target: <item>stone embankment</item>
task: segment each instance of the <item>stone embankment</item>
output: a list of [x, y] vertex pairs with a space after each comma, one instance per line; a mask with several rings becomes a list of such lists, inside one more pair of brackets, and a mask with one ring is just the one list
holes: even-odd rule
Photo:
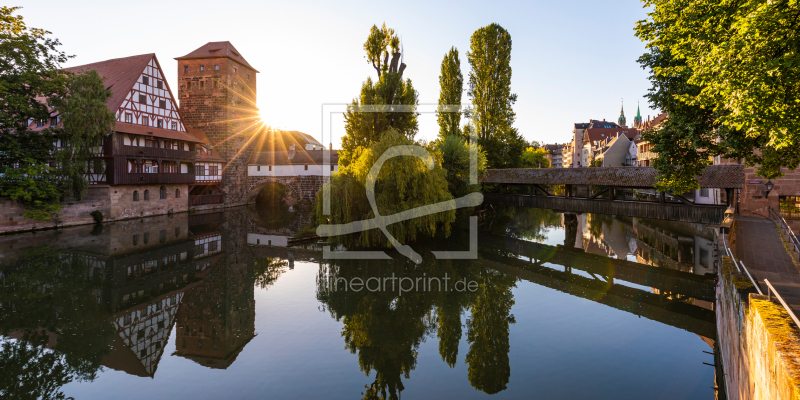
[[767, 296], [759, 295], [749, 278], [744, 273], [739, 272], [730, 258], [722, 256], [717, 291], [716, 314], [720, 356], [723, 366], [728, 400], [779, 400], [800, 399], [800, 332], [792, 319], [776, 299], [769, 300]]

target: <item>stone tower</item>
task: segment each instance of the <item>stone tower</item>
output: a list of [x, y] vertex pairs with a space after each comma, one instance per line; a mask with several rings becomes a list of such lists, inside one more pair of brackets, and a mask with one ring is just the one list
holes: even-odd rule
[[637, 106], [637, 113], [635, 117], [634, 118], [634, 127], [638, 127], [643, 124], [642, 123], [643, 121], [640, 113], [640, 109], [638, 103]]
[[178, 62], [178, 90], [181, 116], [187, 128], [201, 129], [213, 148], [226, 162], [223, 168], [221, 189], [226, 207], [247, 204], [247, 163], [253, 148], [251, 140], [260, 127], [259, 113], [256, 106], [257, 94], [257, 70], [249, 64], [230, 42], [210, 42], [184, 56], [175, 58]]

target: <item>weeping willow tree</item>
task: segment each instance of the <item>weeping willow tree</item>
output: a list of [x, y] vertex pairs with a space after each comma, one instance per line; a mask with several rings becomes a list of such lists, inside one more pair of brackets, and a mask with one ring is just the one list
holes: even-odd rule
[[[400, 156], [389, 159], [380, 169], [374, 188], [374, 195], [378, 213], [384, 216], [453, 199], [448, 190], [446, 172], [437, 162], [430, 162], [433, 168], [429, 169], [419, 158], [408, 156]], [[361, 150], [357, 159], [349, 165], [342, 167], [338, 173], [332, 174], [330, 194], [331, 215], [323, 215], [323, 191], [318, 192], [316, 204], [316, 212], [317, 220], [324, 224], [341, 224], [374, 218], [375, 214], [370, 206], [367, 196], [367, 178], [378, 159], [386, 151], [396, 146], [419, 145], [391, 127], [383, 134], [381, 139], [373, 145]], [[410, 220], [393, 224], [388, 227], [389, 232], [401, 243], [413, 242], [422, 237], [432, 237], [439, 233], [449, 237], [451, 225], [456, 219], [455, 209], [443, 212], [427, 215], [420, 213]], [[339, 237], [340, 243], [348, 245], [371, 247], [388, 247], [390, 243], [379, 229], [374, 229], [358, 234]]]

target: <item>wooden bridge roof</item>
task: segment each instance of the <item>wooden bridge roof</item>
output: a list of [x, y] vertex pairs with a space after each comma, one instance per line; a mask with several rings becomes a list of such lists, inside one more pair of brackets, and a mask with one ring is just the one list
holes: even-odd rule
[[[481, 183], [532, 184], [546, 184], [559, 185], [564, 184], [651, 188], [657, 182], [658, 172], [652, 167], [598, 167], [594, 168], [568, 168], [494, 169], [486, 170]], [[744, 165], [713, 165], [705, 168], [702, 174], [697, 177], [700, 187], [709, 188], [742, 188], [744, 184]]]

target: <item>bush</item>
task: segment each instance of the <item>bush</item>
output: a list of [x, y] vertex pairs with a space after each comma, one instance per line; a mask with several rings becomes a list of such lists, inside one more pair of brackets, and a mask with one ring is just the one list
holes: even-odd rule
[[104, 218], [102, 212], [98, 210], [94, 210], [96, 211], [93, 211], [89, 214], [92, 216], [96, 223], [100, 224], [101, 223], [102, 223]]
[[436, 141], [433, 147], [436, 153], [438, 160], [446, 172], [446, 178], [449, 192], [454, 198], [458, 198], [473, 192], [480, 191], [480, 184], [470, 185], [469, 181], [470, 177], [470, 151], [477, 146], [478, 164], [478, 177], [485, 170], [486, 164], [486, 155], [477, 144], [468, 144], [465, 138], [455, 135], [448, 135], [443, 139]]

